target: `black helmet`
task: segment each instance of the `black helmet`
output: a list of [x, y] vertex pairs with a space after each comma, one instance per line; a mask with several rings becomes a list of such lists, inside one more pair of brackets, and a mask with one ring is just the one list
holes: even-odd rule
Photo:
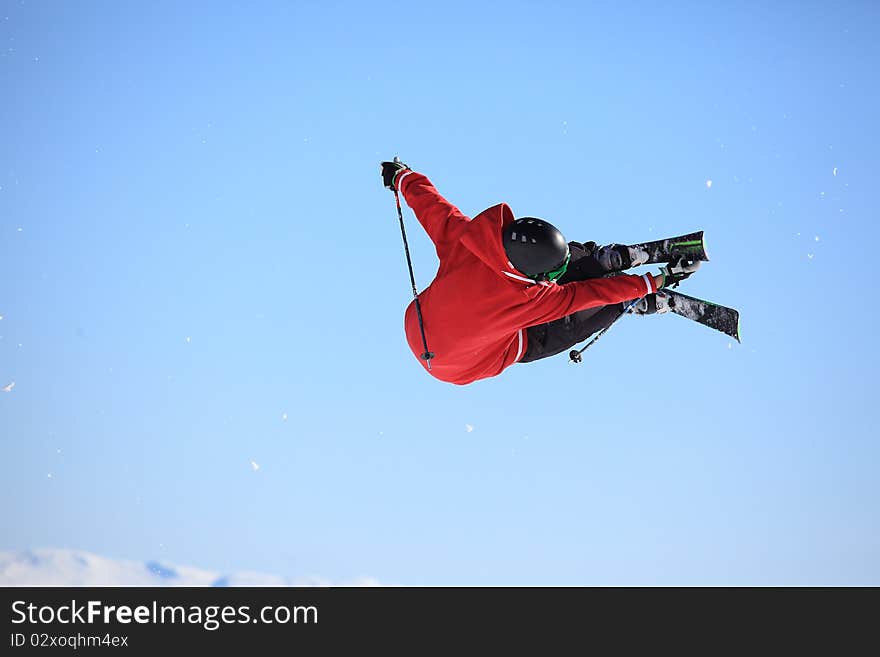
[[554, 280], [563, 274], [570, 256], [568, 244], [560, 231], [548, 222], [534, 217], [522, 217], [509, 224], [503, 231], [503, 245], [509, 261], [519, 271], [535, 279], [548, 278]]

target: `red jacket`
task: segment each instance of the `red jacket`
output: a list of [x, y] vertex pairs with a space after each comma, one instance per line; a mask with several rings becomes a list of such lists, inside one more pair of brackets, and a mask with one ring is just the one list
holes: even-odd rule
[[[487, 209], [472, 219], [444, 199], [424, 175], [405, 170], [397, 180], [398, 188], [435, 245], [440, 262], [435, 280], [419, 295], [428, 349], [435, 354], [429, 373], [440, 380], [461, 385], [497, 375], [522, 357], [527, 347], [526, 328], [555, 320], [584, 309], [632, 300], [656, 291], [653, 275], [625, 275], [563, 284], [537, 282], [516, 270], [508, 260], [502, 242], [502, 229], [515, 219], [508, 205], [500, 204]], [[414, 300], [405, 312], [405, 332], [412, 351], [418, 358], [424, 351]], [[426, 361], [418, 360], [427, 369]]]

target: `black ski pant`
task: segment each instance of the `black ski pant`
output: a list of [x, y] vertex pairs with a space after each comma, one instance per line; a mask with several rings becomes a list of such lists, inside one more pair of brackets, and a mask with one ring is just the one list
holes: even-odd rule
[[[582, 310], [555, 321], [526, 328], [528, 348], [519, 362], [529, 362], [549, 357], [571, 349], [575, 345], [586, 340], [593, 334], [609, 326], [623, 311], [624, 304], [619, 303]], [[594, 244], [585, 245], [577, 242], [569, 242], [571, 257], [566, 274], [557, 281], [560, 284], [600, 277], [609, 272], [596, 258], [597, 250]]]

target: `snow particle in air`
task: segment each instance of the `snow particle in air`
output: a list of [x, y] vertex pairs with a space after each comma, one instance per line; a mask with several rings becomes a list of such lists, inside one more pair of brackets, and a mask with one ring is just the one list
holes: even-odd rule
[[707, 189], [711, 189], [713, 182], [711, 179], [707, 179], [705, 184]]
[[838, 168], [836, 167], [834, 167], [832, 171], [832, 175], [836, 177], [838, 172]]
[[288, 419], [288, 415], [285, 411], [284, 414], [283, 412], [281, 418], [283, 421], [287, 421]]
[[466, 424], [465, 427], [466, 432], [470, 433], [473, 432], [474, 428], [472, 425], [468, 424]]
[[251, 460], [250, 462], [250, 466], [251, 466], [253, 472], [257, 472], [260, 468], [260, 465], [255, 462], [256, 461]]
[[6, 392], [8, 393], [12, 391], [15, 386], [15, 382], [10, 382], [10, 383], [3, 387], [1, 391]]

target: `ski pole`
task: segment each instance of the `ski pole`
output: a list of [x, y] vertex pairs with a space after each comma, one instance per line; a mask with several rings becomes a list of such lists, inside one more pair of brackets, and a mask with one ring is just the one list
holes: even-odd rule
[[[419, 357], [426, 361], [427, 369], [431, 371], [431, 359], [436, 355], [428, 350], [421, 309], [409, 248], [404, 224], [403, 215], [398, 191], [396, 188], [394, 192], [399, 220], [412, 288], [421, 336], [425, 352]], [[395, 156], [395, 162], [399, 160]]]
[[626, 314], [638, 303], [644, 298], [644, 296], [634, 300], [625, 306], [617, 317], [607, 326], [602, 330], [580, 350], [572, 350], [569, 354], [571, 361], [575, 363], [579, 363], [582, 362], [582, 353], [595, 343], [603, 335], [620, 319]]

